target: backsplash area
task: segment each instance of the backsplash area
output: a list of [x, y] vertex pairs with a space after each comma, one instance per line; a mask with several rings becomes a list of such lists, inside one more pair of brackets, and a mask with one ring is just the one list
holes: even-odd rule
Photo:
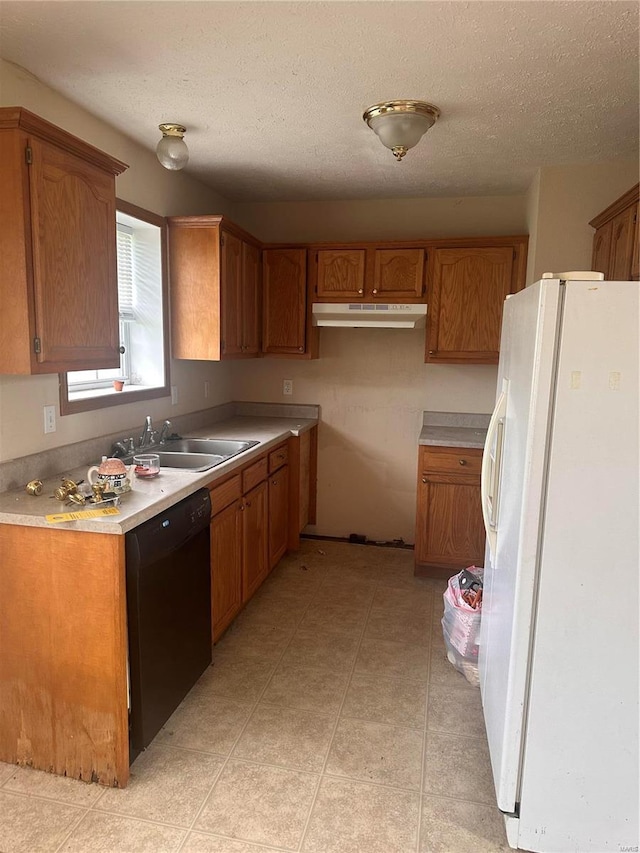
[[[138, 424], [133, 427], [109, 434], [59, 447], [0, 463], [0, 492], [18, 488], [35, 478], [43, 479], [62, 471], [97, 462], [102, 456], [108, 454], [113, 443], [117, 440], [130, 435], [137, 438], [143, 427]], [[319, 413], [319, 407], [315, 405], [294, 405], [242, 402], [238, 401], [224, 404], [171, 418], [173, 431], [182, 434], [237, 416], [266, 417], [317, 418]], [[153, 425], [159, 429], [161, 422]]]

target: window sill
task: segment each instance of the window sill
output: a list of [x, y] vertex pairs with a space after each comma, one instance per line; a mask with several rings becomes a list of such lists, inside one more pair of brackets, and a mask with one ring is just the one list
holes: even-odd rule
[[117, 391], [112, 387], [84, 389], [76, 389], [78, 390], [69, 389], [68, 394], [69, 403], [79, 400], [84, 400], [92, 398], [98, 398], [113, 397], [133, 393], [138, 391], [159, 390], [158, 386], [136, 385], [125, 385], [121, 391]]
[[125, 385], [122, 391], [115, 391], [114, 387], [68, 391], [66, 383], [66, 374], [60, 374], [60, 412], [62, 416], [116, 406], [124, 404], [170, 396], [170, 388], [168, 384], [165, 386]]

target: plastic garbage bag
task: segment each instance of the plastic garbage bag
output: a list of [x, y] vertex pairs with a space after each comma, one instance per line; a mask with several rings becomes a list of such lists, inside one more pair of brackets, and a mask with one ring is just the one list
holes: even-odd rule
[[[444, 602], [444, 613], [441, 621], [448, 660], [459, 671], [475, 686], [479, 686], [478, 666], [477, 662], [481, 615], [481, 596], [483, 569], [472, 566], [466, 570], [450, 578], [443, 596]], [[469, 602], [475, 602], [474, 608]], [[461, 589], [461, 581], [465, 588]], [[477, 594], [479, 588], [481, 594]], [[473, 583], [477, 580], [478, 584]]]

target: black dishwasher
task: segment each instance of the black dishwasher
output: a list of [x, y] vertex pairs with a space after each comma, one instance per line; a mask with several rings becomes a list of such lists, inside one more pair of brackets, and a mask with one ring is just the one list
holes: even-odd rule
[[210, 550], [209, 544], [210, 502], [208, 489], [201, 489], [163, 513], [142, 524], [125, 535], [127, 604], [129, 649], [130, 710], [129, 723], [131, 761], [147, 746], [211, 662]]

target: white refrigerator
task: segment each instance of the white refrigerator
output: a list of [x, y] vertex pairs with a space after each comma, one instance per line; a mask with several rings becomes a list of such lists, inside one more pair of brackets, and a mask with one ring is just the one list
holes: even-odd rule
[[639, 282], [602, 282], [598, 273], [571, 274], [541, 281], [505, 300], [496, 407], [490, 423], [483, 459], [482, 494], [487, 540], [479, 660], [480, 686], [498, 807], [503, 812], [510, 847], [545, 853], [592, 853], [638, 851], [639, 771], [638, 733], [639, 515]]

